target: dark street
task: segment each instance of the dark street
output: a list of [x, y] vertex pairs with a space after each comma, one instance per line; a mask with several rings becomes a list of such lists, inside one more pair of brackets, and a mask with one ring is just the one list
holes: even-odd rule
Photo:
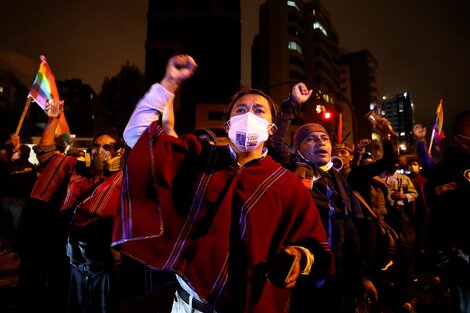
[[[382, 281], [377, 283], [379, 290], [379, 303], [370, 303], [367, 308], [369, 313], [404, 313], [408, 312], [425, 313], [451, 313], [459, 311], [452, 302], [452, 297], [456, 295], [439, 284], [432, 283], [437, 274], [422, 266], [423, 270], [418, 273], [418, 282], [405, 281], [401, 272], [393, 265], [388, 271], [384, 273]], [[19, 263], [19, 259], [15, 259], [14, 253], [5, 253], [0, 255], [0, 312], [5, 313], [17, 313], [15, 304], [17, 299], [17, 295], [16, 288], [18, 280], [17, 274]], [[137, 312], [141, 313], [152, 312], [169, 312], [169, 305], [167, 300], [173, 291], [170, 285], [168, 289], [161, 289], [145, 296], [137, 296], [121, 302], [120, 312]], [[413, 303], [414, 311], [404, 308], [406, 302]], [[38, 308], [41, 313], [45, 311]]]

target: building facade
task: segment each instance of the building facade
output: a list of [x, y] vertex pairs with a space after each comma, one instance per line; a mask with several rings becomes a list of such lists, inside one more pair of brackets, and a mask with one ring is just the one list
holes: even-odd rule
[[371, 124], [366, 122], [365, 116], [369, 111], [374, 109], [379, 106], [378, 81], [378, 66], [376, 60], [368, 50], [362, 50], [355, 52], [342, 55], [341, 60], [341, 68], [340, 72], [341, 86], [341, 93], [349, 102], [354, 113], [352, 117], [355, 131], [354, 142], [362, 138], [372, 139], [372, 128]]
[[[175, 114], [176, 120], [175, 127], [178, 132], [188, 132], [200, 127], [207, 127], [208, 124], [223, 127], [223, 120], [211, 120], [223, 117], [223, 112], [231, 97], [240, 87], [241, 69], [241, 16], [239, 0], [209, 0], [197, 1], [175, 0], [173, 1], [149, 1], [146, 52], [145, 73], [148, 85], [160, 81], [165, 71], [167, 61], [172, 55], [182, 53], [191, 55], [199, 65], [195, 75], [185, 83], [175, 99]], [[210, 104], [211, 109], [204, 114], [196, 114], [199, 104]]]
[[96, 110], [97, 98], [96, 94], [90, 85], [82, 83], [81, 79], [69, 79], [71, 80], [56, 81], [57, 87], [61, 100], [64, 100], [64, 111], [71, 133], [80, 137], [92, 137], [95, 131], [99, 126], [95, 125], [94, 120], [94, 115]]
[[[296, 128], [305, 122], [318, 122], [323, 124], [335, 141], [343, 139], [336, 137], [338, 133], [348, 134], [354, 131], [352, 108], [349, 101], [341, 95], [340, 76], [340, 56], [337, 32], [333, 26], [329, 14], [321, 2], [317, 0], [305, 2], [298, 0], [279, 1], [275, 0], [268, 0], [260, 6], [259, 33], [253, 45], [252, 62], [252, 79], [253, 85], [266, 91], [278, 102], [282, 101], [289, 93], [292, 85], [301, 81], [306, 83], [308, 87], [314, 89], [314, 94], [305, 105], [298, 119], [294, 120], [291, 133], [286, 135], [291, 137]], [[332, 114], [330, 119], [323, 119], [326, 110]], [[339, 132], [338, 127], [340, 117], [343, 122], [343, 129]], [[354, 135], [348, 136], [348, 140], [352, 142]]]
[[400, 154], [406, 154], [415, 150], [413, 134], [412, 130], [414, 123], [414, 106], [410, 94], [406, 92], [390, 96], [383, 97], [380, 111], [382, 116], [386, 117], [390, 122], [398, 136], [397, 140], [397, 144]]

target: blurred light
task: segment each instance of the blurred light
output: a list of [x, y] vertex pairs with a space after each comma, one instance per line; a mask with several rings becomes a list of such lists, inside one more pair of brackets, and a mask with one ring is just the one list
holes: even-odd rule
[[318, 29], [319, 30], [326, 36], [328, 36], [328, 34], [326, 30], [323, 26], [322, 24], [317, 21], [316, 20], [313, 24], [313, 28], [314, 30]]
[[399, 148], [400, 146], [400, 150], [405, 151], [407, 149], [406, 144], [402, 143], [403, 144], [400, 144]]
[[294, 41], [289, 41], [288, 44], [288, 49], [296, 51], [301, 54], [303, 54], [303, 50], [301, 45]]
[[287, 3], [288, 6], [293, 7], [296, 9], [297, 9], [297, 11], [301, 12], [300, 8], [299, 7], [295, 1], [292, 1], [288, 0]]
[[320, 113], [325, 111], [325, 109], [323, 105], [316, 105], [316, 108], [315, 109], [317, 114], [321, 114]]
[[328, 111], [325, 111], [323, 114], [323, 119], [328, 120], [330, 120], [332, 117], [332, 113]]

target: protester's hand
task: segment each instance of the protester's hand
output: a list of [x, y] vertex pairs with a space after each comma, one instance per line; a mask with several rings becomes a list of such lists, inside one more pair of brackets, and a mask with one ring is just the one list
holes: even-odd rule
[[294, 287], [298, 278], [300, 274], [300, 268], [301, 252], [297, 249], [295, 247], [287, 246], [274, 257], [270, 262], [270, 268], [268, 274], [268, 278], [271, 283], [278, 287], [285, 288], [290, 288]]
[[375, 299], [376, 302], [378, 302], [378, 292], [375, 286], [371, 280], [367, 279], [363, 279], [362, 282], [363, 289], [364, 293], [364, 300], [368, 299], [366, 298], [371, 298]]
[[299, 276], [301, 267], [300, 266], [301, 258], [301, 254], [300, 252], [296, 247], [286, 246], [283, 251], [286, 253], [295, 257], [295, 260], [293, 264], [292, 269], [287, 277], [286, 282], [285, 288], [292, 288], [294, 287]]
[[390, 122], [384, 117], [383, 117], [376, 121], [378, 122], [374, 125], [374, 129], [382, 136], [382, 140], [389, 140], [391, 135], [396, 136], [396, 135]]
[[182, 83], [189, 78], [194, 74], [198, 66], [194, 59], [188, 55], [180, 54], [174, 56], [170, 58], [167, 64], [166, 71], [165, 75], [161, 83], [164, 88], [173, 93], [177, 90]]
[[[56, 117], [58, 120], [63, 113], [64, 109], [64, 100], [60, 100], [56, 116], [49, 116], [50, 119], [55, 119]], [[47, 113], [50, 109], [51, 104], [52, 106], [50, 99], [46, 99], [46, 103], [45, 110]]]
[[403, 200], [407, 199], [406, 193], [405, 195], [403, 192], [396, 191], [391, 194], [391, 198], [394, 200]]
[[426, 128], [424, 127], [420, 124], [416, 124], [413, 128], [413, 133], [416, 139], [416, 140], [420, 141], [425, 140], [426, 134]]
[[299, 82], [292, 87], [290, 98], [297, 104], [301, 104], [306, 102], [314, 91], [311, 89], [309, 90], [306, 85], [302, 82]]
[[10, 134], [10, 136], [8, 140], [4, 143], [8, 146], [12, 149], [14, 153], [15, 152], [19, 150], [21, 146], [20, 139], [19, 135], [15, 134]]
[[368, 139], [362, 138], [364, 139], [360, 139], [358, 144], [356, 146], [356, 150], [360, 152], [364, 152], [366, 147], [372, 142], [370, 139]]

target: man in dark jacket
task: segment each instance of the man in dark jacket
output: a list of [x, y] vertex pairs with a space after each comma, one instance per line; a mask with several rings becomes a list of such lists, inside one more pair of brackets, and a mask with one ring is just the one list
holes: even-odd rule
[[455, 144], [447, 150], [443, 159], [432, 170], [428, 181], [429, 201], [431, 205], [431, 211], [429, 232], [435, 253], [446, 257], [450, 260], [449, 264], [444, 275], [448, 278], [450, 285], [458, 291], [461, 312], [470, 312], [470, 228], [468, 224], [470, 220], [470, 211], [469, 207], [470, 191], [470, 109], [458, 114], [454, 122], [453, 131]]
[[[346, 178], [335, 169], [331, 160], [332, 146], [329, 135], [322, 125], [315, 123], [308, 123], [301, 126], [296, 130], [293, 140], [292, 153], [289, 153], [288, 149], [283, 140], [292, 120], [302, 104], [310, 97], [312, 91], [307, 89], [305, 83], [299, 83], [293, 86], [290, 97], [283, 102], [277, 123], [278, 131], [273, 136], [273, 154], [288, 168], [295, 172], [309, 191], [317, 206], [330, 244], [335, 257], [336, 276], [326, 281], [322, 289], [315, 286], [300, 285], [294, 293], [292, 309], [296, 312], [303, 311], [308, 303], [326, 303], [318, 306], [324, 308], [331, 312], [342, 312], [353, 307], [355, 296], [363, 297], [369, 294], [377, 300], [377, 291], [371, 280], [367, 278], [367, 268], [360, 256], [360, 243], [354, 220], [362, 218], [360, 203], [347, 183]], [[361, 288], [364, 294], [357, 295], [353, 293]]]

